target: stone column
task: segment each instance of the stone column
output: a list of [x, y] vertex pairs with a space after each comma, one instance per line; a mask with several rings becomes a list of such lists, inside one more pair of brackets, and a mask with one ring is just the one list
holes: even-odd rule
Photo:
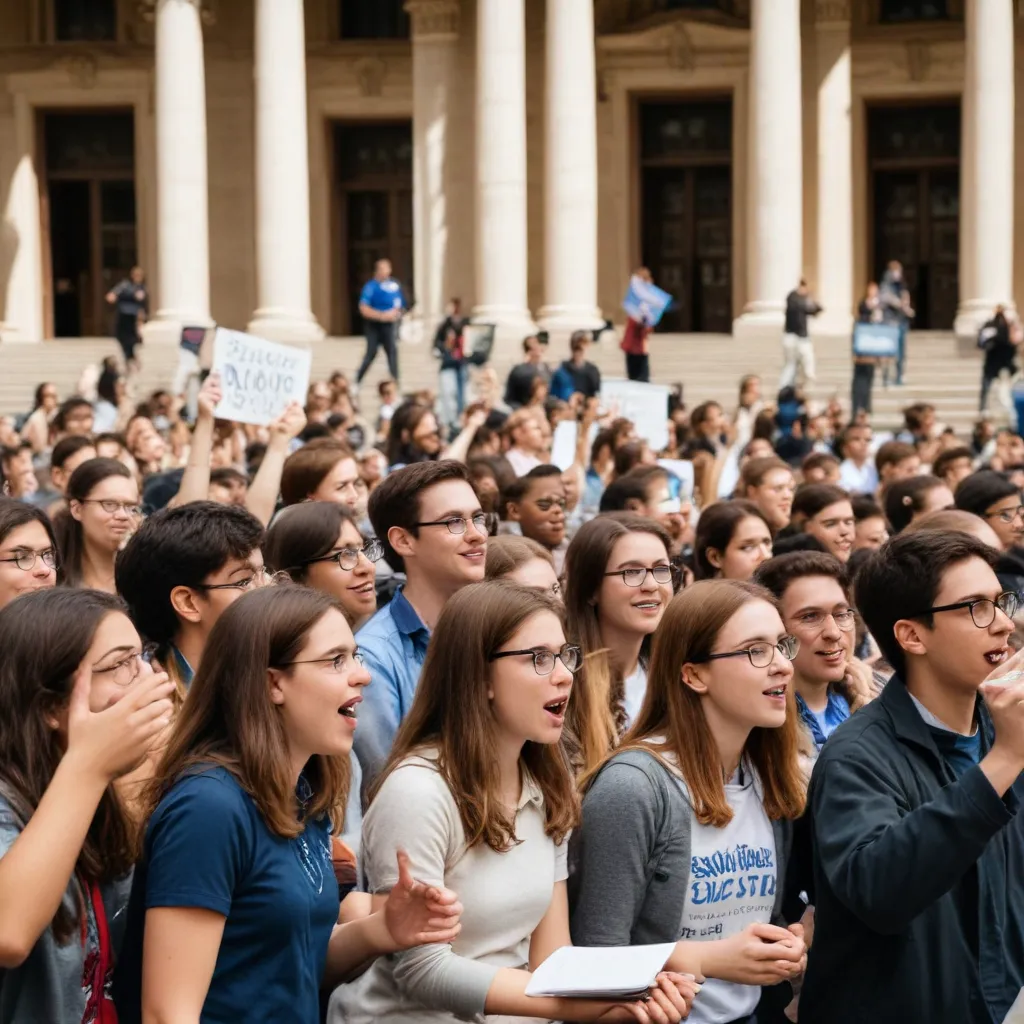
[[802, 270], [802, 116], [800, 30], [800, 0], [752, 0], [748, 129], [749, 133], [748, 270], [748, 301], [733, 330], [737, 333], [777, 333], [783, 324], [786, 295], [797, 286]]
[[551, 330], [594, 329], [604, 325], [597, 306], [597, 158], [596, 83], [593, 0], [547, 0], [544, 183], [544, 256], [545, 304], [539, 313], [541, 326]]
[[210, 325], [206, 104], [202, 19], [202, 0], [157, 0], [155, 13], [156, 33], [155, 50], [156, 108], [158, 303], [156, 318], [146, 329], [146, 339], [178, 341], [181, 325]]
[[813, 321], [817, 333], [849, 333], [854, 305], [853, 284], [853, 199], [851, 126], [850, 0], [817, 0], [815, 37], [818, 81], [817, 100], [817, 275], [815, 296], [825, 311]]
[[247, 330], [275, 341], [303, 344], [323, 338], [324, 332], [311, 312], [309, 168], [308, 156], [307, 97], [303, 0], [255, 0], [254, 65], [255, 103], [257, 308]]
[[534, 329], [527, 303], [527, 201], [524, 0], [477, 0], [476, 105], [477, 192], [476, 197], [476, 305], [473, 311], [474, 320], [497, 323], [506, 333], [528, 333]]
[[965, 74], [962, 106], [961, 189], [960, 303], [955, 325], [957, 335], [973, 337], [998, 304], [1012, 305], [1013, 273], [1014, 175], [1014, 20], [1012, 0], [967, 0], [965, 12]]
[[449, 232], [448, 145], [454, 71], [456, 67], [460, 8], [459, 0], [408, 0], [405, 6], [412, 23], [414, 171], [413, 186], [414, 228], [414, 277], [415, 311], [421, 319], [424, 337], [430, 338], [443, 316], [449, 288], [448, 259]]

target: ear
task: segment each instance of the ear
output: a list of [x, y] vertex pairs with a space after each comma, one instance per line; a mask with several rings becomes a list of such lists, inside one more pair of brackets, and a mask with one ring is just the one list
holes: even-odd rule
[[270, 696], [272, 703], [279, 706], [284, 704], [285, 700], [285, 693], [282, 685], [286, 674], [281, 669], [270, 668], [268, 671], [268, 683]]
[[706, 694], [708, 690], [707, 684], [701, 677], [703, 670], [703, 666], [699, 666], [692, 663], [686, 663], [682, 666], [681, 673], [681, 679], [684, 685], [689, 687], [692, 691], [700, 695]]
[[520, 522], [521, 518], [517, 503], [509, 501], [507, 502], [505, 510], [509, 520], [515, 522]]
[[200, 623], [202, 616], [202, 612], [196, 601], [196, 594], [192, 589], [186, 586], [176, 586], [171, 591], [169, 597], [171, 606], [178, 618], [194, 625]]
[[388, 529], [387, 537], [389, 542], [396, 553], [404, 558], [409, 555], [415, 556], [415, 539], [403, 527], [392, 527]]
[[69, 503], [69, 511], [72, 517], [77, 521], [81, 522], [82, 506], [77, 500], [72, 499]]
[[921, 623], [910, 619], [901, 619], [896, 622], [893, 627], [894, 636], [901, 647], [906, 653], [919, 656], [927, 654], [928, 648], [928, 635], [930, 630]]
[[705, 555], [710, 565], [717, 569], [722, 569], [722, 558], [721, 554], [716, 548], [709, 547], [705, 549]]

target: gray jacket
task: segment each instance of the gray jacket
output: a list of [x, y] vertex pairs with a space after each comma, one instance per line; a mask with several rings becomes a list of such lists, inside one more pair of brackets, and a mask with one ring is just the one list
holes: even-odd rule
[[[683, 789], [653, 755], [642, 751], [626, 751], [611, 758], [593, 781], [583, 801], [582, 824], [572, 835], [573, 869], [569, 881], [571, 939], [575, 945], [608, 946], [673, 942], [681, 938], [687, 881], [689, 877], [692, 809]], [[787, 863], [792, 835], [792, 822], [773, 821], [778, 870], [773, 922], [780, 923]]]

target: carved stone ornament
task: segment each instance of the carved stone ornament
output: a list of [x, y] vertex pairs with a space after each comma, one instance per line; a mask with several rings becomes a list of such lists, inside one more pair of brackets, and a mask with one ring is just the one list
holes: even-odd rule
[[681, 22], [676, 22], [673, 27], [668, 46], [668, 57], [670, 65], [675, 68], [690, 71], [696, 66], [696, 56], [691, 36], [685, 25]]
[[383, 82], [387, 72], [387, 66], [384, 60], [376, 56], [360, 58], [354, 65], [354, 70], [361, 94], [365, 97], [380, 96], [382, 91]]
[[[215, 0], [184, 0], [198, 7], [202, 24], [207, 27], [213, 26], [216, 22]], [[137, 7], [137, 13], [142, 20], [151, 23], [155, 22], [157, 5], [163, 0], [138, 0]], [[181, 0], [171, 0], [171, 2], [181, 2]]]
[[90, 89], [95, 86], [97, 75], [98, 65], [96, 57], [89, 53], [78, 53], [63, 57], [57, 62], [67, 73], [73, 85], [83, 89]]
[[849, 24], [852, 12], [851, 0], [815, 0], [815, 20], [817, 24]]
[[930, 49], [927, 43], [920, 41], [908, 41], [906, 45], [906, 56], [907, 68], [910, 79], [915, 82], [923, 82], [928, 76], [931, 60]]
[[455, 39], [458, 35], [460, 24], [460, 0], [407, 0], [403, 7], [411, 18], [411, 30], [413, 38], [424, 38], [439, 37]]

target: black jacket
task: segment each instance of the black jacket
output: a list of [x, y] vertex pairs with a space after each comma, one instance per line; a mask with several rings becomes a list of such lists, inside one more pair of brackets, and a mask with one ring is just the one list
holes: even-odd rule
[[545, 364], [536, 364], [524, 362], [514, 366], [510, 371], [507, 380], [504, 401], [513, 410], [528, 404], [532, 396], [533, 382], [540, 375], [546, 381], [550, 380], [550, 372]]
[[784, 332], [805, 339], [808, 335], [808, 315], [815, 316], [821, 311], [821, 307], [808, 295], [803, 295], [795, 289], [787, 296], [786, 304]]
[[[813, 771], [808, 802], [813, 868], [810, 890], [816, 907], [815, 934], [800, 1003], [801, 1024], [1000, 1024], [1024, 984], [1024, 814], [1016, 813], [1024, 792], [1024, 775], [1001, 800], [977, 764], [957, 779], [936, 746], [930, 732], [901, 681], [893, 679], [877, 699], [840, 726], [825, 745]], [[978, 705], [983, 755], [990, 749], [994, 730], [981, 700]]]
[[983, 346], [984, 352], [983, 372], [985, 376], [994, 377], [1004, 370], [1014, 371], [1016, 364], [1017, 350], [1011, 339], [1009, 325], [1004, 315], [992, 319], [983, 326], [981, 334], [985, 339]]
[[995, 568], [996, 574], [1004, 590], [1017, 592], [1024, 595], [1024, 548], [1014, 547], [1001, 554]]

